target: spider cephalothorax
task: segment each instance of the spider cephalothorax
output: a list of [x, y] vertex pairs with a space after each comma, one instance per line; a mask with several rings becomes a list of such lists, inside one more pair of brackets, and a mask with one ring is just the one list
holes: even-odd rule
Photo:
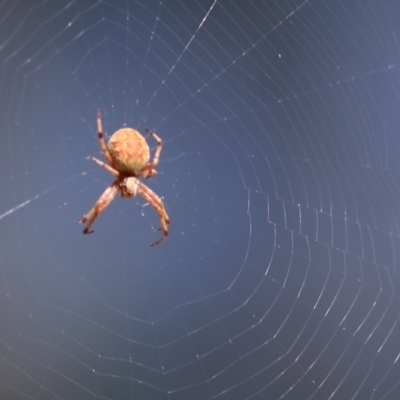
[[170, 220], [161, 199], [149, 188], [141, 182], [138, 178], [149, 178], [156, 175], [157, 171], [154, 169], [158, 163], [163, 144], [162, 140], [151, 130], [146, 131], [157, 141], [157, 148], [152, 162], [149, 163], [150, 155], [149, 147], [145, 139], [139, 132], [132, 128], [121, 128], [112, 135], [109, 141], [108, 148], [105, 142], [102, 128], [101, 113], [102, 112], [98, 111], [97, 120], [98, 136], [101, 149], [107, 163], [102, 162], [94, 157], [89, 158], [116, 177], [114, 181], [103, 193], [90, 211], [79, 220], [79, 223], [89, 222], [82, 233], [88, 234], [93, 232], [90, 229], [99, 215], [110, 203], [118, 192], [121, 197], [133, 197], [138, 193], [151, 205], [154, 207], [158, 214], [163, 235], [159, 240], [151, 244], [152, 246], [161, 243], [168, 235], [168, 227]]

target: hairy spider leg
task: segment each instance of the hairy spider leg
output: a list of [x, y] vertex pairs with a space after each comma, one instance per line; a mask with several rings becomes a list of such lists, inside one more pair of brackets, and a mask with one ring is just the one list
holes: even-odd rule
[[159, 218], [161, 226], [160, 230], [164, 231], [163, 232], [163, 236], [157, 241], [151, 244], [152, 247], [160, 243], [167, 238], [168, 234], [169, 234], [168, 229], [168, 225], [170, 224], [170, 220], [163, 203], [159, 197], [149, 188], [143, 184], [139, 180], [138, 189], [138, 193], [157, 211]]
[[[161, 225], [161, 229], [164, 233], [162, 237], [157, 241], [151, 244], [151, 246], [157, 245], [162, 242], [168, 235], [168, 225], [170, 224], [170, 220], [163, 204], [159, 196], [155, 194], [152, 190], [145, 185], [139, 182], [138, 185], [138, 191], [141, 196], [157, 211]], [[100, 209], [96, 212], [95, 210], [96, 206], [101, 200], [101, 197], [99, 200], [89, 213], [83, 218], [78, 222], [83, 223], [87, 221], [93, 214], [94, 217], [92, 221], [90, 221], [88, 226], [83, 233], [91, 233], [94, 231], [89, 231], [89, 229], [93, 224], [98, 216], [108, 205], [112, 200], [116, 196], [113, 194], [112, 198], [109, 199], [107, 204], [103, 205], [99, 205]], [[94, 157], [90, 157], [90, 159], [104, 169], [112, 174], [118, 178], [120, 174], [114, 169], [105, 163], [99, 160]], [[119, 178], [114, 183], [118, 186], [117, 182], [121, 182]]]
[[97, 123], [98, 137], [101, 149], [102, 152], [107, 162], [111, 165], [112, 165], [112, 158], [110, 154], [104, 138], [104, 135], [102, 127], [101, 111], [99, 110], [98, 109], [97, 118]]
[[118, 192], [118, 178], [106, 189], [89, 212], [81, 218], [78, 222], [82, 224], [88, 221], [88, 223], [83, 232], [85, 234], [89, 234], [95, 232], [90, 229], [93, 224], [102, 211], [106, 208], [115, 197]]
[[141, 172], [136, 176], [138, 177], [142, 177], [149, 178], [157, 174], [157, 173], [154, 169], [158, 164], [160, 156], [163, 146], [163, 142], [160, 138], [156, 133], [149, 129], [145, 129], [154, 139], [157, 143], [157, 147], [153, 158], [153, 161], [142, 168]]
[[107, 171], [111, 173], [113, 175], [118, 178], [120, 177], [120, 173], [116, 170], [107, 164], [103, 162], [92, 156], [90, 156], [89, 159], [91, 160]]

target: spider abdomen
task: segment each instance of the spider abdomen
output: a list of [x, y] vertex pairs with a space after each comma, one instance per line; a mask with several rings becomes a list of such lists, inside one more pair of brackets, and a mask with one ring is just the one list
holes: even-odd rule
[[113, 167], [120, 172], [127, 174], [137, 174], [149, 162], [150, 154], [148, 145], [144, 137], [137, 131], [131, 128], [122, 128], [115, 132], [111, 137], [108, 144], [108, 148], [112, 161]]

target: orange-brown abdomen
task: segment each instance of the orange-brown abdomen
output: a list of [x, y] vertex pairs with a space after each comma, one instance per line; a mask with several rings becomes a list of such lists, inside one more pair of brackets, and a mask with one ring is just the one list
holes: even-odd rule
[[141, 169], [149, 163], [150, 153], [148, 145], [144, 137], [139, 132], [132, 128], [122, 128], [115, 132], [111, 137], [108, 144], [108, 149], [112, 159], [113, 167], [120, 172], [129, 175], [134, 175], [140, 172]]

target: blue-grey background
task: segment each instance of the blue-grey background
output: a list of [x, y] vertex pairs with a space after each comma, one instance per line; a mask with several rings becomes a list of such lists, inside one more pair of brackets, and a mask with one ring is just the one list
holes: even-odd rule
[[[93, 399], [228, 400], [254, 399], [400, 399], [400, 280], [400, 186], [399, 182], [400, 118], [400, 4], [397, 0], [155, 1], [104, 0], [32, 1], [3, 0], [0, 9], [0, 398], [18, 400]], [[96, 221], [94, 235], [84, 236], [78, 222], [112, 181], [112, 176], [87, 159], [91, 155], [102, 158], [96, 135], [96, 109], [102, 109], [104, 130], [108, 136], [125, 124], [142, 131], [150, 127], [165, 141], [157, 176], [145, 182], [163, 198], [172, 221], [169, 239], [153, 248], [148, 245], [159, 237], [157, 213], [140, 198], [115, 200]], [[155, 143], [146, 136], [154, 152]]]

